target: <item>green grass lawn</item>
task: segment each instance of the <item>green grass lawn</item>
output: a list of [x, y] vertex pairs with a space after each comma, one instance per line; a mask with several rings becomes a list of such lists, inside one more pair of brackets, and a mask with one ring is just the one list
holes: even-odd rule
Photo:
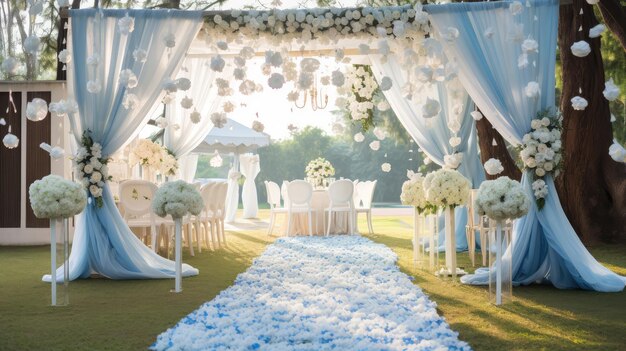
[[[70, 307], [49, 307], [50, 285], [41, 282], [41, 275], [47, 271], [49, 263], [49, 247], [0, 247], [0, 350], [145, 350], [157, 336], [204, 302], [208, 301], [232, 283], [237, 275], [245, 270], [273, 239], [266, 236], [264, 231], [228, 232], [228, 247], [214, 252], [205, 250], [191, 258], [186, 249], [184, 261], [200, 269], [200, 276], [183, 279], [183, 294], [172, 294], [173, 280], [117, 281], [103, 279], [80, 280], [70, 283]], [[513, 303], [497, 308], [487, 303], [487, 288], [467, 286], [442, 280], [414, 268], [412, 262], [410, 217], [375, 217], [374, 227], [376, 232], [370, 239], [388, 245], [399, 257], [399, 266], [405, 272], [415, 277], [415, 281], [438, 305], [439, 311], [464, 340], [477, 350], [626, 350], [626, 293], [603, 293], [558, 290], [548, 286], [515, 287]], [[618, 273], [626, 275], [625, 246], [604, 246], [592, 248], [592, 253], [603, 263]], [[470, 268], [468, 254], [458, 254], [460, 265]], [[267, 210], [261, 210], [261, 217], [267, 216]], [[360, 228], [367, 228], [361, 220]]]

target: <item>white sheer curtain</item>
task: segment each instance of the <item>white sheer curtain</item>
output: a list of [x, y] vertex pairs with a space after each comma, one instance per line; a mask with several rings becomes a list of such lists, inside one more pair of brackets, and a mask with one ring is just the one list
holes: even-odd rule
[[178, 158], [179, 168], [179, 178], [184, 181], [190, 183], [194, 181], [197, 168], [198, 161], [199, 155], [195, 154], [188, 154]]
[[241, 175], [239, 171], [239, 155], [235, 154], [233, 157], [233, 164], [228, 174], [228, 185], [226, 201], [225, 214], [225, 222], [234, 222], [235, 220], [239, 202], [239, 179]]
[[[190, 79], [192, 87], [187, 91], [177, 91], [177, 101], [167, 104], [165, 108], [165, 116], [167, 123], [164, 132], [164, 146], [174, 153], [179, 161], [179, 178], [188, 181], [193, 181], [198, 157], [186, 157], [189, 153], [199, 145], [213, 126], [210, 117], [221, 105], [222, 99], [218, 94], [214, 82], [216, 72], [211, 70], [206, 58], [186, 58], [182, 66], [179, 76]], [[193, 99], [194, 106], [190, 109], [184, 109], [179, 102], [185, 97]], [[195, 112], [201, 113], [199, 121], [192, 121], [190, 115]]]
[[242, 191], [243, 214], [243, 218], [254, 218], [257, 216], [258, 208], [257, 189], [256, 191], [255, 179], [260, 171], [259, 155], [245, 154], [247, 155], [240, 155], [240, 168], [241, 172], [245, 178], [245, 180]]
[[[133, 138], [147, 121], [148, 111], [163, 93], [161, 86], [163, 79], [172, 75], [202, 25], [202, 13], [198, 11], [150, 10], [118, 10], [85, 9], [70, 11], [72, 31], [69, 45], [74, 59], [68, 67], [68, 81], [78, 106], [78, 114], [70, 114], [69, 119], [74, 137], [79, 141], [84, 131], [89, 131], [94, 142], [101, 143], [103, 157], [110, 156]], [[159, 256], [142, 243], [130, 230], [117, 209], [108, 185], [104, 183], [103, 206], [98, 208], [93, 200], [77, 218], [73, 244], [69, 260], [70, 279], [85, 278], [94, 272], [113, 279], [172, 278], [176, 272], [173, 262]], [[129, 88], [119, 83], [120, 71], [130, 68], [139, 81], [136, 87]], [[125, 16], [134, 19], [134, 31], [127, 34], [119, 33], [117, 20]], [[138, 49], [146, 50], [148, 60], [144, 62], [135, 61], [132, 53]], [[198, 270], [188, 265], [184, 265], [183, 275], [198, 275]], [[172, 34], [176, 39], [176, 46], [168, 48], [163, 39]], [[98, 93], [86, 91], [88, 82], [101, 88]], [[125, 97], [131, 94], [135, 97], [135, 104], [124, 104]], [[48, 282], [51, 276], [47, 275], [43, 279]]]

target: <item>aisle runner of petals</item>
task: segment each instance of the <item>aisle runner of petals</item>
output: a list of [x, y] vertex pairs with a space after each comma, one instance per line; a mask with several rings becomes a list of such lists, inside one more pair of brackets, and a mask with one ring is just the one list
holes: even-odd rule
[[161, 334], [151, 348], [155, 350], [344, 350], [471, 350], [467, 343], [458, 340], [457, 335], [436, 312], [435, 305], [395, 264], [397, 257], [388, 247], [358, 236], [340, 236], [331, 238], [301, 237], [279, 239], [260, 256], [247, 271], [237, 277], [235, 284], [184, 318], [174, 327]]

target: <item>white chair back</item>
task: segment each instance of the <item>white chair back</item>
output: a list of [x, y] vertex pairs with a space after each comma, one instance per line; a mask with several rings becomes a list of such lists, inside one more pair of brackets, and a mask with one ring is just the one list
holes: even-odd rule
[[148, 181], [140, 180], [128, 180], [120, 184], [119, 189], [120, 203], [124, 210], [124, 215], [126, 219], [129, 216], [141, 216], [152, 212], [151, 203], [158, 188], [155, 184]]
[[216, 190], [218, 183], [214, 182], [211, 182], [206, 184], [201, 188], [200, 193], [203, 199], [205, 210], [212, 211], [213, 211], [215, 206], [214, 207], [215, 196]]
[[289, 205], [288, 186], [290, 182], [285, 180], [284, 180], [281, 186], [281, 194], [283, 198], [283, 202], [285, 207], [288, 207]]
[[223, 216], [225, 212], [226, 201], [228, 186], [227, 182], [220, 182], [217, 186], [217, 192], [215, 198], [216, 204], [216, 208], [221, 214]]
[[295, 180], [287, 184], [287, 190], [289, 205], [290, 207], [297, 206], [310, 206], [312, 198], [313, 188], [311, 184], [303, 180]]
[[329, 186], [328, 190], [331, 206], [335, 206], [339, 204], [352, 204], [353, 202], [354, 185], [352, 181], [348, 180], [340, 180], [333, 183]]
[[281, 206], [281, 190], [278, 185], [277, 183], [270, 181], [266, 181], [266, 188], [267, 192], [268, 202], [271, 208], [280, 208]]
[[377, 180], [372, 181], [368, 181], [359, 183], [359, 189], [358, 187], [359, 195], [359, 200], [363, 208], [371, 208], [373, 200], [374, 192], [377, 184]]

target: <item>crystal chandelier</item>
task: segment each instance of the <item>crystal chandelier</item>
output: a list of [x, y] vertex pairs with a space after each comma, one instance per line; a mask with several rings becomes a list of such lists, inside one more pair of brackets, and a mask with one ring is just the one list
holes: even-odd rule
[[318, 88], [317, 76], [316, 76], [311, 87], [306, 91], [304, 93], [304, 98], [302, 104], [298, 106], [298, 101], [294, 101], [294, 104], [297, 108], [302, 109], [306, 106], [308, 97], [310, 101], [311, 109], [314, 111], [318, 110], [322, 110], [326, 108], [328, 104], [328, 94], [323, 94], [322, 90]]

